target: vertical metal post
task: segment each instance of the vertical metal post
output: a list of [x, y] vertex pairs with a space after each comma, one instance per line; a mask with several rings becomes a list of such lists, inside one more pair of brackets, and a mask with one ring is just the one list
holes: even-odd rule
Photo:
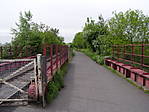
[[62, 64], [63, 66], [64, 56], [64, 46], [62, 46]]
[[50, 45], [50, 58], [51, 70], [51, 75], [53, 75], [53, 45]]
[[142, 45], [141, 49], [142, 47], [141, 52], [142, 50], [141, 62], [142, 67], [143, 67], [144, 61], [144, 44], [142, 44]]
[[43, 47], [43, 55], [46, 56], [46, 50], [47, 52], [46, 48], [47, 50], [47, 46], [46, 43]]
[[59, 53], [60, 59], [59, 58], [60, 61], [60, 67], [62, 63], [62, 46], [60, 46], [60, 55]]
[[32, 48], [30, 45], [29, 50], [29, 56], [31, 56]]
[[30, 56], [32, 56], [33, 48], [31, 45], [30, 50]]
[[20, 47], [20, 55], [21, 53], [20, 58], [24, 57], [23, 56], [23, 47]]
[[61, 66], [63, 63], [63, 46], [61, 46]]
[[16, 45], [14, 49], [15, 49], [14, 53], [15, 51], [15, 55], [14, 55], [16, 59], [18, 55], [17, 54], [17, 47]]
[[10, 45], [8, 49], [10, 50], [8, 50], [9, 54], [9, 59], [12, 55], [12, 49]]
[[25, 57], [28, 57], [28, 50], [26, 45], [25, 50]]
[[69, 54], [69, 49], [67, 45], [66, 47], [66, 60], [68, 60]]
[[56, 69], [58, 69], [58, 45], [56, 45]]
[[123, 47], [123, 59], [125, 59], [125, 44]]
[[64, 61], [65, 63], [66, 55], [66, 46], [64, 46]]
[[114, 44], [112, 47], [112, 56], [114, 59]]
[[1, 45], [0, 50], [1, 56], [0, 54], [2, 60], [3, 54], [3, 49]]
[[117, 50], [117, 56], [119, 62], [119, 46], [116, 46]]
[[46, 94], [47, 80], [47, 74], [45, 73], [47, 73], [46, 69], [47, 71], [46, 67], [47, 69], [46, 64], [46, 57], [44, 56], [42, 56], [42, 62], [41, 60], [42, 67], [41, 71], [42, 69], [42, 75], [43, 79], [42, 82], [43, 86], [42, 89], [43, 93], [42, 98], [42, 106], [45, 107], [46, 105]]
[[64, 52], [63, 57], [63, 64], [65, 60], [65, 58], [66, 50], [64, 45], [64, 49], [63, 54]]
[[134, 57], [134, 47], [132, 43], [131, 48], [132, 46], [132, 53], [131, 51], [132, 55], [131, 53], [131, 60], [133, 65]]

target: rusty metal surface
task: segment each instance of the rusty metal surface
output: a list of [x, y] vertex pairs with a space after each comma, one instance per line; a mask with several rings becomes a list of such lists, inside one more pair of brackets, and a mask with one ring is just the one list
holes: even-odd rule
[[[26, 48], [22, 49], [24, 50], [16, 51], [15, 48], [10, 47], [6, 48], [0, 47], [0, 72], [0, 100], [1, 98], [0, 104], [4, 104], [4, 100], [5, 101], [8, 99], [9, 102], [11, 98], [14, 98], [10, 101], [21, 101], [20, 95], [21, 96], [23, 96], [23, 94], [28, 97], [30, 90], [29, 86], [30, 87], [33, 85], [32, 81], [35, 82], [34, 92], [36, 92], [37, 93], [33, 93], [35, 97], [34, 100], [37, 100], [37, 97], [40, 97], [39, 93], [40, 89], [41, 83], [47, 83], [52, 80], [52, 78], [54, 74], [68, 59], [68, 46], [64, 45], [47, 45], [43, 47], [43, 56], [42, 54], [40, 55], [45, 57], [45, 62], [42, 62], [43, 64], [40, 65], [40, 60], [38, 64], [37, 62], [39, 61], [34, 59], [38, 59], [38, 55], [36, 54], [34, 54], [38, 52], [33, 52], [33, 54]], [[43, 76], [41, 75], [46, 75], [46, 82], [43, 82], [43, 80], [39, 78]], [[41, 68], [43, 69], [45, 68], [45, 74], [41, 73]], [[18, 57], [22, 59], [10, 59], [12, 56], [12, 58], [16, 58]], [[45, 63], [46, 63], [44, 68], [41, 66]], [[28, 91], [24, 91], [26, 90], [28, 90], [29, 88], [29, 93]], [[5, 60], [2, 58], [6, 58]], [[24, 88], [27, 88], [25, 90], [24, 90]], [[17, 100], [16, 98], [17, 96]]]

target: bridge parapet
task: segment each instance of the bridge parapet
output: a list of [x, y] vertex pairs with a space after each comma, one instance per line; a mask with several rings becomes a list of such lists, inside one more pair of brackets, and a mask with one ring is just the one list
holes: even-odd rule
[[135, 82], [140, 86], [144, 88], [148, 88], [149, 90], [149, 44], [129, 44], [127, 45], [113, 45], [112, 48], [112, 58], [106, 58], [105, 60], [105, 64], [118, 71], [124, 75], [125, 77], [130, 79]]

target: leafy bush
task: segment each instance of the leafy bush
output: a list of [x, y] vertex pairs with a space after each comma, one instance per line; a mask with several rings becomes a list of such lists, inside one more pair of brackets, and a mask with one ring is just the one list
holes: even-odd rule
[[50, 102], [55, 98], [56, 98], [56, 97], [58, 94], [58, 89], [55, 82], [54, 81], [50, 81], [48, 84], [48, 88], [47, 101]]
[[[138, 10], [133, 10], [129, 9], [128, 11], [122, 12], [116, 13], [118, 12], [113, 12], [113, 16], [110, 19], [106, 20], [104, 19], [102, 15], [99, 16], [97, 21], [93, 19], [88, 17], [81, 32], [76, 33], [75, 38], [74, 36], [73, 42], [72, 44], [74, 48], [82, 49], [83, 48], [87, 49], [91, 49], [92, 51], [97, 53], [100, 55], [108, 55], [112, 54], [112, 46], [115, 44], [139, 44], [143, 42], [144, 44], [148, 44], [149, 42], [149, 35], [148, 37], [149, 26], [148, 28], [149, 19], [148, 15], [143, 14], [143, 12]], [[129, 51], [131, 50], [127, 49], [125, 49]], [[89, 56], [93, 57], [90, 55], [89, 55]], [[95, 59], [95, 57], [92, 58]]]
[[55, 74], [53, 79], [56, 85], [59, 90], [62, 88], [60, 87], [64, 87], [64, 83], [62, 71], [60, 70], [55, 73], [57, 74]]
[[67, 63], [61, 67], [60, 75], [61, 73], [63, 77], [66, 75], [67, 71], [67, 66], [68, 68], [67, 64]]
[[49, 102], [50, 103], [55, 97], [56, 99], [56, 95], [57, 96], [60, 89], [64, 87], [64, 78], [63, 80], [65, 73], [66, 75], [67, 69], [67, 63], [63, 65], [60, 70], [57, 71], [54, 76], [52, 81], [49, 82], [47, 88], [48, 86], [47, 98], [47, 102]]
[[73, 50], [72, 52], [72, 56], [75, 56], [75, 52]]
[[81, 49], [83, 50], [79, 50], [84, 53], [88, 56], [93, 60], [99, 64], [102, 65], [104, 64], [104, 56], [100, 55], [98, 55], [98, 54], [91, 51], [87, 49]]
[[96, 58], [96, 62], [100, 64], [101, 65], [105, 64], [104, 63], [104, 56], [97, 56]]

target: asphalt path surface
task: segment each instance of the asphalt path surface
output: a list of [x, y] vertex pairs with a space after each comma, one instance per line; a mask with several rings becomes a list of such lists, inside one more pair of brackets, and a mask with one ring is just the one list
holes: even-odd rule
[[113, 73], [102, 66], [101, 66], [97, 64], [88, 57], [81, 53], [77, 52], [71, 63], [69, 64], [68, 71], [65, 78], [65, 87], [61, 91], [57, 98], [50, 104], [49, 103], [45, 109], [43, 109], [38, 105], [21, 106], [17, 107], [7, 107], [9, 108], [0, 107], [0, 112], [149, 112], [149, 95], [144, 93], [142, 90], [140, 90], [129, 83], [125, 80], [119, 77]]

